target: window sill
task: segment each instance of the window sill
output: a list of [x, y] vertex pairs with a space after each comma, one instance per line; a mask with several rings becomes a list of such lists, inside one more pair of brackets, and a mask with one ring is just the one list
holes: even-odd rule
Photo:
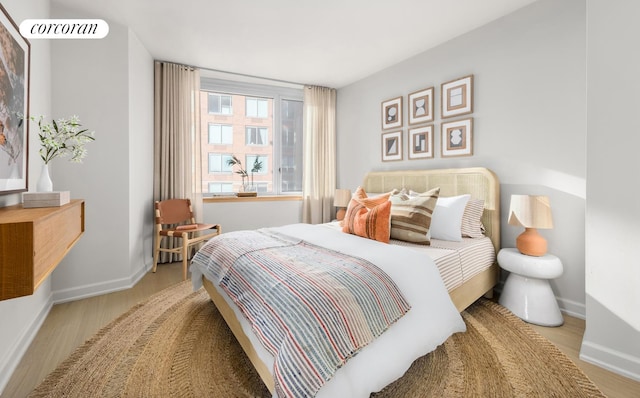
[[279, 201], [302, 201], [302, 195], [265, 195], [263, 196], [259, 195], [254, 197], [247, 197], [225, 196], [204, 197], [203, 200], [204, 203], [210, 203], [233, 202], [256, 202]]

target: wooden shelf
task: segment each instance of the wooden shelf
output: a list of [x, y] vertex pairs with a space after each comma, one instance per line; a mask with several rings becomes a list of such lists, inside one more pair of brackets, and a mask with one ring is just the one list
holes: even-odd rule
[[22, 204], [0, 208], [0, 300], [8, 299], [32, 294], [54, 269], [79, 239], [84, 232], [84, 200], [73, 200], [68, 204], [58, 207], [24, 208]]

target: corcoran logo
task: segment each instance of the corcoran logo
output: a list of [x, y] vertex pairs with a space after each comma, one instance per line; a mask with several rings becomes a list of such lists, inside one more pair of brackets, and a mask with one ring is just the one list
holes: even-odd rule
[[20, 32], [23, 37], [30, 39], [100, 39], [106, 37], [109, 31], [109, 26], [104, 20], [98, 19], [26, 19], [20, 25]]

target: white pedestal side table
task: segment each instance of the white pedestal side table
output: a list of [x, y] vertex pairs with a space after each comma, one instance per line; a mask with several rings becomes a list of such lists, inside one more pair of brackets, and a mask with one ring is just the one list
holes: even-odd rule
[[549, 253], [539, 257], [524, 255], [514, 248], [507, 248], [499, 251], [497, 259], [500, 267], [510, 272], [507, 278], [500, 296], [499, 303], [510, 310], [516, 315], [527, 322], [544, 326], [559, 326], [563, 324], [563, 318], [558, 306], [555, 296], [548, 281], [562, 275], [563, 267], [559, 258]]

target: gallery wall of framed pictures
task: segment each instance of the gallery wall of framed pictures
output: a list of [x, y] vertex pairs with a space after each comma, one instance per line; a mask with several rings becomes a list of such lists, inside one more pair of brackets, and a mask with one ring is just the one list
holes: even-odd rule
[[[468, 75], [444, 82], [440, 86], [440, 157], [473, 156], [473, 121], [474, 75]], [[435, 158], [434, 135], [437, 129], [434, 101], [435, 86], [431, 86], [408, 93], [406, 103], [408, 124], [407, 133], [407, 159], [411, 160]], [[403, 96], [398, 96], [381, 102], [381, 123], [382, 129], [381, 142], [382, 162], [404, 160]]]

